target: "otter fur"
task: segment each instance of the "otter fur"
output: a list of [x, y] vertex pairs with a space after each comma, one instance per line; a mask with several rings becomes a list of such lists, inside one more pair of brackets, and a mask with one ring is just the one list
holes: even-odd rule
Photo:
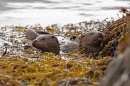
[[46, 32], [45, 33], [44, 35], [44, 31], [43, 33], [42, 30], [41, 32], [39, 30], [40, 33], [42, 32], [42, 33], [42, 34], [39, 34], [39, 33], [31, 29], [27, 29], [26, 34], [27, 38], [31, 40], [32, 40], [32, 46], [38, 49], [39, 49], [43, 52], [52, 52], [56, 54], [59, 54], [60, 50], [60, 47], [57, 37], [56, 37], [53, 35]]
[[[103, 41], [104, 37], [102, 33], [97, 31], [92, 31], [82, 34], [79, 40], [79, 42], [69, 43], [61, 47], [61, 51], [65, 52], [69, 52], [81, 50], [85, 53], [87, 54], [92, 53], [97, 53], [101, 51], [103, 47]], [[57, 54], [59, 54], [60, 50], [60, 47], [58, 39], [53, 35], [46, 32], [41, 32], [44, 34], [39, 34], [39, 33], [31, 29], [27, 29], [26, 34], [28, 38], [33, 40], [32, 45], [34, 47], [41, 50], [43, 52], [53, 52]], [[40, 30], [39, 32], [41, 33]]]
[[101, 51], [103, 43], [103, 39], [104, 37], [102, 33], [97, 31], [92, 31], [88, 32], [84, 34], [82, 34], [80, 40], [79, 38], [79, 42], [75, 43], [69, 43], [63, 46], [61, 49], [63, 52], [70, 52], [79, 50], [83, 50], [86, 54], [91, 53], [96, 53]]

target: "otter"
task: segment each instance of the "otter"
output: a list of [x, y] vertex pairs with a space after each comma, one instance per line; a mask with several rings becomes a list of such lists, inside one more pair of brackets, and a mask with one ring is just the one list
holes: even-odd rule
[[[56, 54], [59, 54], [60, 50], [60, 47], [57, 37], [54, 36], [54, 35], [47, 33], [49, 32], [39, 31], [37, 32], [31, 29], [27, 29], [26, 31], [26, 35], [28, 39], [32, 40], [32, 46], [36, 48], [41, 50], [43, 52], [52, 52]], [[43, 34], [38, 34], [41, 33]]]
[[33, 39], [32, 46], [34, 47], [41, 50], [43, 52], [52, 52], [56, 54], [59, 54], [60, 48], [59, 43], [57, 39], [54, 35], [42, 35], [38, 36], [34, 41]]
[[79, 42], [75, 43], [69, 43], [63, 46], [61, 49], [63, 52], [70, 52], [79, 50], [83, 50], [83, 52], [87, 54], [92, 53], [97, 53], [101, 51], [103, 46], [103, 41], [104, 37], [102, 33], [97, 31], [92, 31], [82, 34], [79, 40]]
[[31, 29], [27, 29], [26, 31], [26, 35], [28, 39], [32, 40], [36, 39], [39, 35], [37, 32]]
[[102, 49], [103, 45], [103, 41], [104, 37], [102, 33], [97, 31], [91, 31], [89, 32], [88, 32], [84, 34], [82, 34], [80, 39], [79, 48], [80, 50], [83, 49], [85, 53], [93, 53], [100, 52]]
[[43, 31], [38, 30], [34, 31], [33, 29], [27, 29], [26, 31], [26, 35], [28, 39], [32, 40], [36, 39], [39, 35], [44, 34], [50, 34], [50, 33]]
[[[61, 47], [61, 51], [66, 52], [70, 52], [74, 51], [83, 50], [83, 52], [87, 54], [92, 53], [97, 53], [101, 51], [103, 46], [103, 41], [104, 37], [102, 33], [97, 31], [91, 31], [89, 32], [88, 32], [84, 34], [82, 34], [80, 40], [79, 38], [79, 42], [71, 43], [69, 43]], [[38, 31], [43, 34], [40, 34], [37, 32], [31, 29], [27, 29], [26, 34], [29, 39], [33, 39], [32, 46], [36, 48], [41, 50], [43, 52], [52, 52], [58, 54], [59, 54], [60, 50], [60, 47], [57, 37], [56, 37], [53, 35], [46, 32], [42, 32]]]

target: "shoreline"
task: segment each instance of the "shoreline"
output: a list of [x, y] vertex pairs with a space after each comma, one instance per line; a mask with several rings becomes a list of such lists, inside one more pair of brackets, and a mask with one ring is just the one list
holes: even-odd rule
[[[24, 0], [21, 3], [21, 0], [18, 2], [15, 0], [8, 2], [10, 0], [4, 0], [0, 5], [1, 9], [0, 10], [0, 26], [11, 25], [20, 25], [24, 26], [29, 25], [34, 25], [39, 23], [40, 24], [44, 27], [53, 24], [60, 24], [64, 25], [70, 23], [78, 23], [84, 21], [99, 20], [103, 21], [102, 20], [106, 18], [111, 19], [111, 17], [118, 19], [117, 14], [119, 14], [118, 9], [119, 11], [120, 5], [120, 4], [127, 7], [129, 9], [130, 9], [129, 4], [130, 4], [128, 1], [112, 0], [110, 2], [102, 1], [99, 0], [95, 2], [95, 0], [90, 1], [92, 2], [80, 1], [81, 2], [73, 1], [53, 1], [39, 0], [42, 2], [35, 2], [28, 0], [24, 2]], [[119, 4], [114, 4], [117, 3]]]
[[[114, 84], [120, 80], [121, 80], [121, 83], [125, 83], [128, 86], [126, 82], [122, 79], [123, 74], [127, 74], [127, 78], [126, 76], [125, 79], [126, 81], [130, 79], [129, 74], [130, 67], [129, 66], [129, 52], [125, 53], [125, 50], [130, 49], [129, 46], [127, 49], [127, 45], [128, 47], [130, 43], [130, 31], [129, 33], [130, 27], [130, 11], [127, 11], [125, 7], [121, 7], [121, 12], [123, 12], [125, 16], [123, 16], [114, 21], [108, 21], [104, 20], [104, 22], [83, 22], [79, 23], [78, 27], [72, 24], [66, 24], [66, 25], [62, 27], [58, 27], [57, 24], [44, 27], [39, 26], [41, 25], [35, 26], [30, 26], [28, 27], [24, 26], [20, 26], [2, 27], [0, 31], [0, 36], [3, 41], [2, 46], [0, 46], [0, 69], [1, 67], [0, 74], [0, 85], [5, 85], [7, 84], [17, 86], [23, 85], [26, 86], [31, 85], [36, 86], [42, 86], [40, 85], [47, 86], [59, 86], [78, 85], [99, 86], [106, 86], [106, 85], [110, 86], [110, 84]], [[25, 34], [27, 28], [31, 28], [35, 30], [39, 30], [46, 31], [55, 35], [62, 37], [60, 41], [61, 41], [61, 44], [65, 44], [67, 39], [72, 42], [71, 37], [76, 35], [80, 36], [81, 34], [86, 32], [89, 31], [94, 30], [94, 28], [98, 28], [99, 30], [107, 36], [103, 36], [107, 38], [111, 37], [110, 38], [109, 43], [105, 45], [104, 49], [100, 52], [98, 56], [99, 57], [98, 59], [94, 59], [93, 55], [90, 53], [88, 57], [86, 55], [79, 52], [74, 52], [65, 54], [66, 58], [67, 59], [62, 59], [63, 54], [57, 55], [52, 54], [54, 53], [42, 53], [38, 50], [29, 46], [29, 42]], [[119, 42], [119, 46], [117, 58], [116, 59], [113, 55], [114, 51], [113, 52], [113, 47], [117, 46], [116, 42]], [[107, 77], [105, 72], [107, 68], [111, 69], [106, 71], [109, 73]], [[76, 57], [81, 58], [80, 60], [74, 59], [76, 60], [72, 60]], [[112, 62], [113, 63], [112, 67], [108, 64]], [[104, 77], [109, 79], [103, 79], [103, 77]], [[114, 79], [114, 83], [113, 81], [111, 82], [112, 79]], [[115, 77], [115, 76], [119, 76], [120, 77]], [[106, 82], [111, 81], [108, 83]], [[117, 69], [119, 70], [114, 70]]]

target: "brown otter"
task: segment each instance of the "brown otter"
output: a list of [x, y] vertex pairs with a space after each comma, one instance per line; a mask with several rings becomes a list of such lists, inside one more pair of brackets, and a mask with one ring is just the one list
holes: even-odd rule
[[43, 34], [44, 32], [41, 31], [42, 33], [42, 35], [39, 34], [35, 31], [31, 29], [27, 29], [26, 34], [27, 37], [31, 40], [33, 40], [32, 45], [34, 47], [41, 50], [43, 52], [52, 52], [56, 54], [59, 54], [60, 50], [59, 42], [58, 41], [57, 37], [56, 37], [53, 35], [48, 33], [48, 35], [46, 31], [45, 34]]
[[80, 50], [79, 49], [79, 43], [73, 42], [75, 43], [69, 43], [61, 47], [61, 51], [66, 52], [72, 52]]
[[64, 52], [68, 52], [80, 50], [83, 50], [86, 54], [91, 53], [96, 53], [101, 51], [103, 43], [103, 39], [104, 37], [102, 33], [100, 32], [95, 31], [91, 31], [89, 32], [88, 32], [84, 34], [81, 35], [81, 38], [80, 38], [78, 43], [70, 43], [66, 45], [65, 45], [60, 49]]
[[[84, 34], [82, 34], [80, 39], [78, 43], [70, 43], [61, 47], [61, 50], [64, 52], [70, 52], [79, 50], [83, 50], [86, 54], [93, 53], [97, 53], [101, 51], [103, 44], [103, 39], [104, 37], [102, 33], [97, 31], [92, 31], [88, 32]], [[32, 46], [39, 49], [44, 52], [53, 52], [57, 54], [59, 53], [60, 49], [59, 43], [57, 38], [53, 35], [49, 34], [43, 34], [41, 35], [37, 33], [38, 32], [31, 30], [33, 29], [28, 29], [26, 32], [27, 37], [31, 39], [34, 39], [32, 43]], [[42, 33], [44, 33], [43, 31]]]
[[28, 39], [32, 40], [36, 39], [39, 35], [37, 32], [31, 29], [27, 29], [26, 31], [26, 35]]
[[28, 38], [28, 39], [32, 40], [36, 39], [39, 35], [44, 34], [50, 34], [48, 32], [37, 30], [35, 31], [31, 29], [27, 29], [26, 31], [26, 35]]
[[93, 53], [100, 52], [102, 48], [103, 43], [103, 39], [104, 37], [102, 33], [100, 32], [95, 31], [92, 31], [88, 32], [82, 35], [80, 40], [79, 45], [80, 50], [83, 49], [84, 49], [85, 53]]
[[43, 52], [52, 52], [58, 54], [59, 54], [60, 48], [59, 43], [57, 39], [54, 35], [42, 35], [38, 36], [34, 41], [33, 39], [32, 46], [39, 49]]

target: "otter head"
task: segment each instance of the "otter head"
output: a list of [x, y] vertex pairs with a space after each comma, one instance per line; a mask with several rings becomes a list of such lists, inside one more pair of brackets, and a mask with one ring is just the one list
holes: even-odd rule
[[51, 35], [47, 34], [49, 35], [42, 35], [38, 36], [34, 41], [33, 39], [32, 46], [34, 47], [41, 50], [43, 52], [52, 52], [56, 54], [59, 54], [60, 50], [59, 42], [58, 41], [57, 37], [53, 36], [55, 35]]
[[103, 34], [101, 32], [91, 31], [89, 32], [88, 32], [82, 35], [80, 41], [80, 45], [79, 46], [81, 50], [82, 48], [85, 52], [86, 53], [93, 53], [100, 52], [103, 42]]

